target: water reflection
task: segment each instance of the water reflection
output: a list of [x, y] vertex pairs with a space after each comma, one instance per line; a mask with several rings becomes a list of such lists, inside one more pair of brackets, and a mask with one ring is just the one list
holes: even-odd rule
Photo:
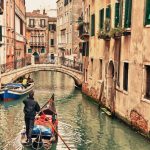
[[[71, 149], [76, 150], [138, 150], [150, 150], [150, 143], [145, 139], [118, 120], [110, 118], [101, 111], [97, 110], [97, 105], [78, 90], [74, 89], [74, 81], [68, 76], [58, 72], [52, 72], [42, 71], [40, 72], [36, 72], [32, 74], [32, 78], [34, 79], [35, 83], [35, 99], [39, 102], [41, 106], [48, 100], [53, 93], [55, 93], [56, 104], [56, 108], [58, 113], [59, 121], [59, 132]], [[20, 142], [18, 134], [24, 124], [23, 117], [23, 107], [22, 100], [5, 103], [1, 103], [0, 106], [0, 149], [4, 149], [4, 145], [8, 145], [9, 141], [13, 141], [13, 145], [9, 146], [5, 146], [6, 150], [12, 150], [21, 149]], [[59, 138], [57, 145], [53, 145], [53, 150], [66, 150], [65, 146]], [[14, 140], [15, 137], [18, 137], [18, 138]]]

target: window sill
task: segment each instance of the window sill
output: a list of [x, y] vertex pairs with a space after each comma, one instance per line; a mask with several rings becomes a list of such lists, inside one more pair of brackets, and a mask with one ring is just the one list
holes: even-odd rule
[[97, 82], [101, 84], [103, 83], [103, 80], [98, 80]]
[[90, 80], [94, 79], [91, 77], [93, 76], [89, 77]]
[[123, 90], [123, 93], [126, 95], [128, 95], [128, 91]]
[[145, 25], [146, 28], [150, 28], [150, 23], [149, 25]]
[[150, 103], [150, 99], [147, 99], [143, 97], [141, 101], [144, 102], [148, 103], [149, 105]]

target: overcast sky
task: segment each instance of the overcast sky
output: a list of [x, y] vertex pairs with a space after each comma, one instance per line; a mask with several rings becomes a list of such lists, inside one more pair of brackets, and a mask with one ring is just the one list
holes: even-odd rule
[[[41, 10], [45, 8], [46, 10], [55, 9], [56, 9], [56, 0], [26, 0], [26, 6], [27, 12], [31, 11], [35, 9], [40, 9]], [[51, 11], [53, 10], [49, 11], [48, 12], [49, 16], [56, 16], [56, 11]]]

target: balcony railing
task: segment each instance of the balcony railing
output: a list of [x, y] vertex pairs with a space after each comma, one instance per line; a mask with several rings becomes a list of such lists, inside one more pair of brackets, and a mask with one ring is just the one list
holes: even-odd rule
[[80, 22], [78, 26], [79, 33], [79, 37], [83, 40], [87, 40], [89, 37], [89, 23], [87, 22]]
[[29, 43], [31, 47], [33, 46], [36, 47], [40, 47], [38, 46], [43, 47], [47, 44], [44, 42], [31, 42]]
[[[61, 62], [61, 66], [62, 65], [75, 70], [80, 71], [82, 72], [83, 70], [83, 64], [80, 62], [62, 57], [58, 57], [52, 56], [54, 57], [48, 56], [44, 55], [46, 56], [35, 57], [35, 63], [38, 64], [58, 64], [58, 62]], [[11, 62], [4, 64], [2, 64], [0, 65], [1, 73], [6, 73], [16, 69], [22, 68], [26, 66], [31, 65], [31, 57], [27, 57], [22, 59], [21, 59]]]

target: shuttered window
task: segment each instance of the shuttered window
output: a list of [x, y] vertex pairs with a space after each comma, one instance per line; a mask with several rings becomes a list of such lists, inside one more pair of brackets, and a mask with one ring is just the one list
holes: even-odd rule
[[32, 53], [32, 49], [28, 49], [28, 53]]
[[116, 3], [115, 6], [115, 27], [118, 27], [120, 22], [120, 3]]
[[104, 23], [104, 9], [101, 9], [99, 12], [99, 18], [100, 16], [99, 21], [100, 29], [103, 29]]
[[130, 28], [131, 26], [131, 19], [132, 5], [132, 0], [125, 0], [125, 14], [124, 27], [126, 28]]
[[2, 26], [0, 26], [0, 41], [2, 41]]
[[41, 51], [41, 53], [45, 53], [45, 48], [42, 48]]
[[111, 6], [109, 4], [108, 7], [106, 9], [106, 17], [107, 19], [111, 19]]
[[95, 15], [94, 13], [91, 17], [91, 36], [95, 36]]
[[128, 91], [128, 71], [129, 67], [128, 63], [124, 63], [124, 67], [123, 78], [123, 89], [126, 91]]
[[150, 23], [150, 0], [146, 0], [146, 5], [145, 9], [146, 7], [145, 12], [146, 10], [145, 15], [145, 25], [149, 25]]
[[145, 98], [150, 99], [150, 66], [146, 66], [145, 69], [146, 67], [146, 85]]

